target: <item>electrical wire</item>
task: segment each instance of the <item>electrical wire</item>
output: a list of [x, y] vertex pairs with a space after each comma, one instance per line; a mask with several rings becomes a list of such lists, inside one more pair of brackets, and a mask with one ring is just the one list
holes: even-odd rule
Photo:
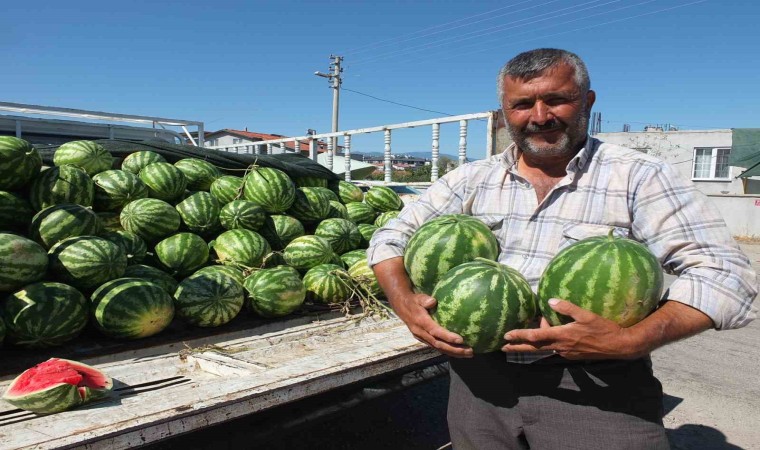
[[341, 90], [350, 92], [371, 98], [380, 101], [397, 105], [414, 109], [428, 112], [432, 112], [437, 114], [441, 114], [447, 116], [453, 116], [455, 115], [443, 112], [427, 109], [414, 106], [380, 98], [372, 95], [361, 92], [343, 87], [341, 87]]

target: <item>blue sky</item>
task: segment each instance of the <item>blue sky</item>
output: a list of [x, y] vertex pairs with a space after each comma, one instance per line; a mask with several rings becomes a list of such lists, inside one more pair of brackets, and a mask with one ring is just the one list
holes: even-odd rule
[[[332, 94], [325, 79], [314, 76], [314, 71], [327, 71], [330, 53], [344, 56], [344, 87], [381, 98], [451, 115], [498, 109], [494, 77], [503, 63], [518, 52], [537, 47], [562, 47], [578, 53], [587, 63], [598, 99], [594, 110], [602, 113], [604, 131], [620, 131], [625, 122], [638, 131], [646, 124], [668, 123], [691, 129], [743, 127], [760, 127], [760, 61], [756, 48], [760, 38], [760, 3], [755, 0], [628, 0], [338, 1], [99, 1], [6, 2], [0, 19], [0, 48], [6, 67], [0, 73], [1, 101], [5, 101], [205, 121], [207, 130], [230, 128], [301, 136], [309, 127], [321, 132], [330, 131]], [[433, 118], [440, 114], [407, 108], [343, 90], [341, 96], [340, 129], [350, 129]], [[429, 129], [394, 136], [394, 152], [429, 150]], [[483, 156], [483, 127], [473, 124], [468, 141], [471, 157]], [[443, 127], [442, 151], [456, 154], [456, 126]], [[382, 151], [380, 136], [354, 140], [355, 150]]]

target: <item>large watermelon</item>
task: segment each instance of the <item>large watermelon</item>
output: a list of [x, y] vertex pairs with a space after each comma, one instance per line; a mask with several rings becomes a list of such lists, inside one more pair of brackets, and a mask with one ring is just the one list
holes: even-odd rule
[[15, 137], [7, 136], [0, 136], [0, 190], [17, 190], [27, 185], [39, 172], [42, 165], [42, 161], [38, 152], [29, 142]]
[[127, 171], [119, 170], [107, 170], [94, 175], [93, 180], [95, 189], [93, 207], [99, 211], [119, 211], [128, 203], [134, 200], [148, 197], [148, 188], [137, 175]]
[[2, 398], [15, 407], [40, 414], [47, 414], [61, 412], [107, 396], [114, 385], [112, 379], [100, 370], [82, 363], [65, 359], [51, 358], [23, 372], [11, 382]]
[[362, 241], [362, 236], [356, 224], [346, 219], [334, 218], [323, 220], [317, 227], [314, 234], [324, 238], [330, 242], [333, 251], [338, 254], [342, 254], [355, 249], [359, 247]]
[[265, 237], [274, 250], [281, 250], [293, 240], [298, 237], [305, 235], [305, 230], [303, 224], [297, 219], [293, 217], [285, 215], [272, 215], [266, 219], [263, 225], [259, 231], [261, 235]]
[[340, 257], [343, 262], [345, 266], [350, 268], [353, 265], [358, 261], [362, 259], [366, 260], [367, 256], [366, 249], [356, 249], [358, 250], [353, 250], [349, 252], [343, 253]]
[[50, 250], [50, 271], [53, 277], [82, 291], [87, 292], [112, 279], [121, 277], [127, 266], [127, 256], [119, 245], [102, 238], [93, 236], [79, 236], [65, 239], [55, 244]]
[[286, 213], [303, 222], [317, 222], [327, 217], [330, 211], [330, 199], [322, 192], [318, 188], [306, 187], [296, 189], [295, 199], [291, 207]]
[[265, 210], [261, 206], [249, 201], [243, 200], [233, 200], [222, 207], [219, 216], [219, 220], [224, 228], [228, 230], [237, 229], [245, 229], [257, 231], [262, 227], [267, 217]]
[[111, 169], [113, 162], [113, 158], [109, 152], [99, 144], [95, 142], [87, 140], [81, 140], [68, 142], [62, 145], [55, 151], [53, 161], [56, 166], [70, 165], [82, 169], [91, 177], [101, 172]]
[[259, 234], [253, 231], [244, 229], [237, 229], [227, 231], [221, 234], [215, 239], [214, 250], [219, 261], [225, 265], [230, 265], [242, 269], [248, 269], [261, 267], [264, 258], [271, 250], [267, 241]]
[[120, 222], [124, 229], [136, 234], [142, 238], [147, 242], [154, 242], [172, 234], [178, 230], [181, 222], [180, 216], [176, 209], [166, 202], [158, 199], [147, 198], [133, 201], [126, 205], [121, 212], [120, 217]]
[[349, 299], [353, 292], [354, 284], [348, 272], [340, 266], [333, 264], [320, 264], [308, 270], [303, 278], [303, 283], [306, 289], [306, 293], [307, 299], [319, 303], [340, 303]]
[[242, 197], [243, 184], [244, 180], [242, 177], [227, 175], [223, 175], [215, 180], [211, 185], [208, 191], [223, 205]]
[[364, 201], [375, 209], [376, 211], [383, 212], [399, 210], [403, 208], [403, 202], [397, 193], [388, 187], [384, 186], [373, 186], [366, 192]]
[[204, 236], [210, 236], [217, 233], [221, 229], [220, 216], [220, 205], [216, 198], [207, 192], [196, 192], [177, 204], [176, 208], [183, 222], [189, 231]]
[[277, 266], [272, 268], [255, 271], [245, 279], [244, 286], [247, 292], [247, 298], [246, 305], [249, 310], [265, 318], [281, 317], [290, 314], [296, 310], [304, 303], [306, 293], [304, 285], [297, 271], [289, 266]]
[[399, 216], [400, 211], [394, 211], [387, 211], [379, 214], [375, 220], [374, 225], [379, 228], [385, 226], [391, 220]]
[[244, 271], [237, 268], [231, 266], [219, 265], [212, 265], [201, 268], [192, 275], [195, 275], [209, 273], [213, 273], [220, 272], [226, 275], [232, 277], [236, 281], [242, 286], [245, 278]]
[[28, 285], [5, 298], [4, 302], [0, 306], [0, 312], [7, 327], [6, 338], [9, 343], [28, 348], [43, 348], [61, 345], [78, 336], [87, 323], [88, 315], [88, 303], [86, 298], [76, 289], [68, 285], [54, 282], [40, 282]]
[[33, 218], [30, 227], [30, 237], [46, 248], [50, 248], [58, 242], [66, 238], [87, 235], [99, 235], [103, 229], [102, 221], [92, 210], [76, 204], [62, 204], [49, 207], [37, 213]]
[[223, 325], [235, 318], [242, 308], [244, 301], [244, 290], [241, 284], [232, 276], [220, 271], [205, 271], [196, 273], [181, 281], [174, 295], [176, 314], [190, 324], [202, 327], [215, 327]]
[[290, 242], [285, 248], [283, 252], [283, 257], [288, 265], [302, 271], [305, 271], [319, 265], [331, 262], [334, 254], [329, 241], [319, 236], [311, 235], [306, 235], [297, 238]]
[[119, 246], [124, 252], [127, 258], [127, 263], [128, 265], [140, 263], [145, 259], [147, 251], [147, 245], [144, 240], [135, 234], [125, 230], [109, 231], [111, 230], [102, 232], [101, 237]]
[[556, 255], [545, 268], [540, 280], [538, 290], [539, 304], [542, 314], [551, 325], [559, 325], [573, 321], [570, 317], [557, 314], [547, 303], [552, 298], [567, 300], [596, 314], [614, 321], [623, 327], [631, 326], [646, 317], [656, 306], [660, 300], [663, 284], [663, 273], [657, 258], [643, 245], [633, 240], [614, 237], [611, 230], [609, 235], [587, 238], [567, 247]]
[[139, 173], [139, 177], [145, 184], [148, 188], [150, 197], [170, 202], [178, 199], [184, 194], [187, 184], [187, 180], [182, 171], [169, 163], [157, 162], [145, 166]]
[[361, 189], [357, 186], [349, 182], [344, 181], [340, 181], [338, 185], [338, 194], [341, 201], [345, 204], [357, 202], [357, 203], [361, 203], [364, 198], [364, 194]]
[[8, 292], [13, 291], [27, 284], [41, 280], [46, 274], [48, 266], [48, 256], [46, 250], [38, 244], [30, 239], [12, 234], [0, 233], [0, 292]]
[[13, 193], [4, 191], [0, 191], [0, 231], [26, 231], [35, 213], [31, 206], [27, 200]]
[[348, 212], [346, 206], [338, 201], [330, 200], [330, 209], [327, 218], [338, 218], [349, 219]]
[[136, 175], [145, 167], [150, 164], [158, 162], [167, 162], [163, 156], [155, 152], [149, 151], [139, 151], [132, 153], [125, 157], [121, 165], [121, 169], [132, 173]]
[[142, 264], [128, 265], [123, 276], [125, 278], [137, 278], [155, 283], [167, 292], [168, 294], [173, 295], [176, 290], [178, 283], [174, 278], [165, 272], [155, 267]]
[[119, 278], [106, 283], [96, 290], [91, 297], [92, 303], [92, 314], [96, 327], [106, 336], [119, 339], [136, 339], [150, 336], [161, 332], [170, 324], [174, 314], [174, 304], [171, 295], [156, 283], [135, 278]]
[[479, 257], [491, 260], [496, 260], [499, 254], [499, 247], [498, 242], [490, 229], [481, 221], [471, 216], [460, 214], [449, 214], [438, 217], [423, 224], [411, 237], [406, 247], [404, 257], [404, 265], [415, 288], [419, 291], [429, 295], [440, 278], [450, 269]]
[[222, 175], [220, 170], [215, 166], [207, 161], [195, 158], [185, 158], [176, 162], [174, 166], [181, 170], [187, 180], [187, 188], [193, 191], [208, 191], [213, 182]]
[[35, 210], [39, 211], [47, 207], [59, 204], [77, 204], [83, 206], [92, 206], [94, 197], [94, 184], [91, 178], [81, 169], [71, 166], [51, 167], [41, 172], [31, 183], [29, 195], [30, 203]]
[[350, 220], [358, 224], [373, 224], [377, 214], [373, 207], [365, 203], [360, 203], [352, 202], [346, 204], [347, 213]]
[[270, 168], [253, 166], [246, 176], [244, 181], [243, 192], [244, 198], [262, 206], [268, 213], [275, 214], [281, 213], [289, 209], [295, 200], [295, 185], [285, 172], [274, 168]]
[[360, 245], [361, 248], [367, 248], [371, 239], [374, 234], [379, 228], [373, 224], [365, 223], [361, 223], [357, 225], [357, 226], [362, 237], [362, 242]]
[[379, 284], [373, 271], [369, 266], [366, 257], [359, 259], [353, 264], [348, 267], [348, 272], [357, 287], [367, 293], [376, 297], [383, 297], [384, 293]]
[[471, 347], [475, 353], [481, 353], [497, 351], [505, 344], [503, 337], [507, 331], [518, 328], [524, 328], [534, 320], [538, 309], [534, 295], [529, 284], [519, 272], [503, 264], [477, 257], [476, 260], [458, 265], [442, 276], [431, 294], [437, 301], [437, 305], [432, 314], [433, 319], [443, 327], [461, 336], [465, 344]]
[[305, 176], [303, 177], [295, 177], [293, 180], [297, 187], [318, 187], [327, 188], [328, 180], [325, 178], [309, 176]]
[[161, 263], [171, 275], [182, 277], [189, 275], [207, 263], [209, 258], [209, 248], [205, 241], [199, 236], [192, 233], [181, 232], [168, 237], [158, 243], [155, 247], [155, 252], [156, 256]]

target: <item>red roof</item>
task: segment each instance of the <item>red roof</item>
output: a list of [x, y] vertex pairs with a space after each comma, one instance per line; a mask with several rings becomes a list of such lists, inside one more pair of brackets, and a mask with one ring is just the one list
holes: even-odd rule
[[[215, 135], [224, 133], [244, 138], [253, 141], [273, 140], [286, 138], [289, 136], [285, 136], [276, 134], [259, 133], [242, 130], [227, 129], [224, 129], [213, 132], [207, 133], [203, 136], [207, 139]], [[299, 141], [300, 152], [309, 152], [309, 143], [304, 141]], [[327, 151], [327, 143], [320, 141], [318, 143], [318, 152], [321, 153]], [[286, 147], [293, 150], [293, 141], [285, 143]]]

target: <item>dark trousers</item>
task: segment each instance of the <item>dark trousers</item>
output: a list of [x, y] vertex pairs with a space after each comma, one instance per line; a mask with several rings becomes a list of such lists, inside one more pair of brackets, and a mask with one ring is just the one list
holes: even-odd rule
[[476, 356], [471, 359], [450, 359], [451, 381], [448, 414], [449, 429], [454, 450], [477, 449], [602, 449], [609, 450], [632, 449], [670, 449], [662, 422], [663, 410], [661, 384], [653, 375], [649, 358], [630, 361], [575, 362], [555, 356], [530, 364], [507, 363], [503, 352]]

